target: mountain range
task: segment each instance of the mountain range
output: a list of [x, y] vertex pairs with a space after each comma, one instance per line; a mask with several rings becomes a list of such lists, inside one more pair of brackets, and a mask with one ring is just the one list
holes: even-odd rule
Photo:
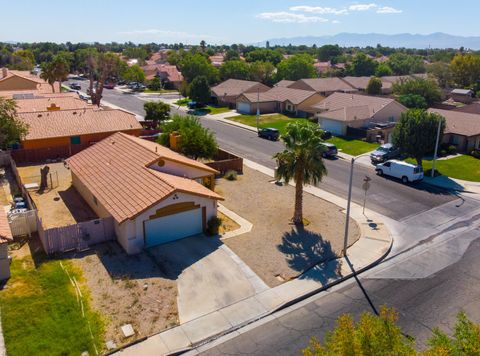
[[[375, 46], [379, 44], [390, 47], [400, 48], [400, 47], [421, 49], [426, 48], [457, 48], [464, 47], [468, 49], [476, 50], [480, 50], [480, 36], [459, 36], [439, 32], [430, 34], [412, 34], [408, 33], [396, 34], [388, 34], [370, 33], [366, 34], [354, 33], [341, 33], [329, 36], [303, 36], [287, 38], [274, 38], [268, 40], [270, 46], [279, 45], [303, 45], [312, 46], [313, 44], [320, 46], [327, 44], [336, 44], [347, 47], [358, 47]], [[266, 41], [256, 44], [265, 47]]]

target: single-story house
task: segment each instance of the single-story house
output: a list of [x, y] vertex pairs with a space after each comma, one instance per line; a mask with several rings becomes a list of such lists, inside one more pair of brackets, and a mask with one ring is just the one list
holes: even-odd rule
[[113, 217], [117, 240], [129, 255], [138, 253], [147, 248], [202, 233], [206, 229], [208, 220], [217, 215], [217, 201], [224, 199], [205, 185], [212, 187], [217, 171], [200, 162], [190, 159], [156, 143], [121, 133], [117, 133], [66, 160], [72, 175], [72, 184], [98, 216], [102, 218]]
[[353, 87], [346, 82], [341, 79], [336, 77], [330, 78], [322, 78], [302, 79], [295, 82], [289, 86], [289, 88], [306, 90], [315, 92], [325, 97], [333, 93], [338, 92], [354, 92], [359, 91]]
[[454, 89], [450, 92], [450, 96], [454, 101], [463, 103], [468, 104], [469, 104], [473, 101], [474, 97], [475, 94], [473, 90], [467, 89]]
[[257, 110], [257, 102], [261, 114], [267, 113], [282, 112], [302, 117], [312, 116], [317, 111], [313, 107], [321, 101], [323, 97], [315, 92], [304, 90], [285, 87], [274, 87], [268, 91], [259, 93], [244, 93], [237, 98], [236, 105], [237, 111], [242, 114], [255, 114]]
[[259, 82], [243, 80], [233, 79], [229, 79], [211, 88], [212, 97], [217, 104], [221, 106], [228, 106], [234, 108], [236, 104], [236, 100], [238, 96], [245, 93], [262, 92], [268, 91], [271, 88]]
[[288, 87], [294, 83], [294, 81], [289, 80], [285, 80], [285, 79], [280, 81], [275, 84], [274, 83], [274, 87]]
[[446, 121], [446, 126], [442, 142], [457, 146], [458, 151], [470, 153], [473, 150], [480, 150], [480, 114], [467, 113], [454, 110], [446, 110], [430, 108], [429, 112], [438, 114], [444, 117]]
[[393, 99], [373, 96], [355, 94], [339, 93], [334, 93], [313, 107], [317, 110], [316, 116], [322, 129], [329, 131], [335, 135], [346, 135], [348, 127], [360, 129], [366, 129], [383, 124], [393, 123], [399, 121], [400, 115], [408, 109]]
[[[349, 76], [345, 76], [347, 77], [341, 78], [341, 79], [354, 88], [361, 92], [366, 92], [367, 90], [368, 85], [372, 77], [367, 76], [357, 77]], [[392, 93], [392, 88], [393, 84], [391, 82], [384, 80], [381, 79], [383, 78], [378, 78], [381, 80], [382, 84], [381, 94], [382, 94], [386, 95]]]
[[[15, 91], [30, 90], [37, 91], [43, 93], [52, 93], [53, 91], [52, 86], [38, 76], [34, 75], [27, 71], [22, 71], [10, 70], [6, 68], [2, 68], [0, 74], [0, 91]], [[55, 92], [60, 92], [60, 86], [58, 82], [54, 84]]]
[[133, 114], [120, 110], [103, 110], [81, 109], [79, 110], [70, 110], [52, 111], [33, 113], [22, 113], [18, 114], [18, 119], [28, 125], [28, 132], [25, 137], [21, 138], [21, 143], [23, 149], [30, 150], [43, 150], [68, 147], [72, 154], [77, 152], [107, 137], [116, 132], [124, 132], [136, 136], [140, 135], [142, 127]]
[[175, 65], [163, 64], [150, 64], [142, 67], [144, 71], [147, 80], [151, 80], [158, 76], [164, 84], [166, 88], [171, 88], [178, 89], [184, 79], [181, 73]]
[[1, 206], [0, 211], [0, 280], [4, 280], [10, 278], [10, 262], [8, 256], [8, 242], [11, 242], [13, 239], [6, 212]]
[[16, 91], [0, 91], [0, 97], [18, 100], [30, 99], [53, 98], [65, 98], [63, 97], [79, 98], [79, 94], [75, 92], [66, 92], [44, 93], [38, 90], [20, 90]]
[[71, 96], [61, 96], [57, 97], [36, 98], [28, 99], [16, 99], [17, 113], [44, 112], [48, 111], [71, 110], [77, 110], [89, 108], [93, 107], [85, 101]]
[[453, 110], [455, 111], [473, 114], [480, 114], [480, 102], [477, 101], [467, 105], [456, 107]]
[[220, 53], [216, 53], [215, 55], [209, 57], [209, 59], [211, 63], [213, 66], [218, 68], [222, 66], [224, 62], [225, 56], [224, 58], [224, 54]]

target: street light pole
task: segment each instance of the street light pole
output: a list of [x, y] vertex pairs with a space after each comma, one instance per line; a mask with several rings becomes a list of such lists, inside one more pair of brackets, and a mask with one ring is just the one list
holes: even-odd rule
[[257, 104], [256, 117], [256, 121], [257, 133], [259, 130], [259, 118], [260, 114], [259, 103], [259, 94], [260, 92], [258, 87], [257, 89]]
[[439, 142], [440, 134], [441, 130], [442, 120], [439, 119], [438, 121], [439, 121], [437, 132], [436, 142], [433, 160], [432, 162], [431, 177], [434, 178], [435, 174], [435, 170], [437, 155]]

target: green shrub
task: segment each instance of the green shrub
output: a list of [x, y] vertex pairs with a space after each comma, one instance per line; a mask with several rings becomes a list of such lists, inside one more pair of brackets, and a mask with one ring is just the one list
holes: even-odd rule
[[229, 170], [225, 173], [224, 178], [231, 181], [237, 180], [237, 172], [233, 170]]
[[470, 154], [471, 154], [471, 156], [475, 158], [480, 159], [480, 151], [478, 150], [472, 150]]
[[206, 231], [209, 236], [211, 236], [218, 235], [220, 226], [221, 226], [222, 221], [219, 217], [215, 216], [209, 219], [207, 223], [207, 227]]
[[441, 150], [440, 151], [439, 156], [442, 157], [446, 156], [447, 155], [447, 151], [443, 149]]
[[448, 154], [453, 155], [455, 155], [457, 152], [457, 147], [453, 145], [450, 145], [448, 148]]

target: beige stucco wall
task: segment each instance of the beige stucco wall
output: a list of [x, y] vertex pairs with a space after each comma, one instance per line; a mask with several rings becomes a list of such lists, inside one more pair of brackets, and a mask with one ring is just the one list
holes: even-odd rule
[[103, 218], [110, 217], [111, 215], [103, 205], [97, 200], [97, 203], [95, 203], [93, 198], [94, 196], [88, 189], [75, 174], [72, 170], [71, 172], [72, 178], [72, 184], [79, 193], [84, 199], [87, 203], [98, 216], [98, 217]]
[[193, 179], [212, 175], [212, 172], [206, 171], [199, 168], [186, 165], [164, 159], [163, 162], [166, 163], [162, 166], [158, 166], [157, 164], [154, 164], [149, 167], [158, 171], [178, 176]]
[[314, 113], [317, 109], [312, 108], [312, 106], [317, 104], [325, 98], [319, 94], [317, 93], [308, 98], [297, 106], [297, 110], [305, 111], [306, 112], [310, 112]]
[[148, 220], [150, 216], [155, 214], [158, 209], [174, 204], [185, 202], [192, 202], [206, 208], [206, 219], [207, 221], [212, 217], [217, 215], [217, 201], [209, 198], [183, 193], [176, 193], [177, 199], [174, 199], [174, 195], [171, 196], [162, 201], [158, 204], [150, 208], [132, 220], [128, 220], [116, 226], [116, 230], [118, 241], [124, 248], [128, 254], [135, 254], [141, 252], [144, 247], [144, 221]]
[[0, 82], [0, 91], [5, 91], [5, 90], [9, 91], [20, 90], [36, 90], [37, 88], [37, 83], [20, 77], [15, 76], [11, 76], [13, 77], [8, 78], [3, 81]]
[[400, 104], [396, 102], [392, 102], [386, 106], [376, 113], [369, 122], [374, 122], [379, 123], [390, 122], [392, 117], [395, 122], [399, 121], [401, 114], [407, 110], [407, 109]]

